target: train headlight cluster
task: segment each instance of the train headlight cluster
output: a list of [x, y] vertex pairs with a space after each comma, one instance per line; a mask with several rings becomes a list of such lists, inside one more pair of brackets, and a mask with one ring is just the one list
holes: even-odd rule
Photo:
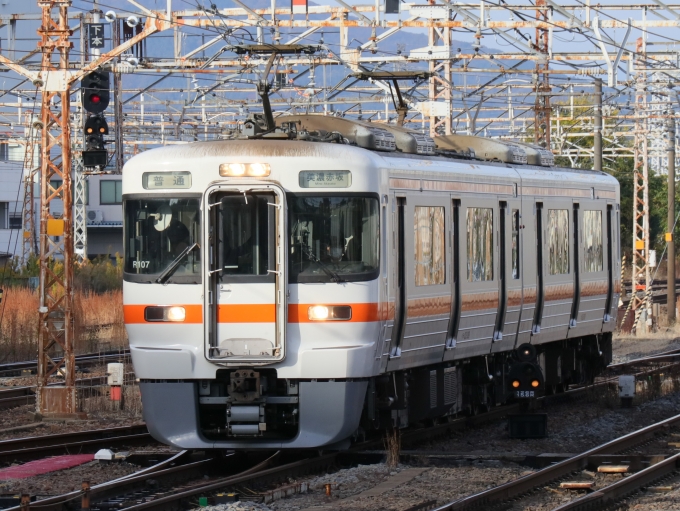
[[308, 319], [312, 321], [346, 321], [351, 319], [352, 315], [351, 306], [339, 305], [313, 305], [308, 308]]
[[219, 172], [220, 176], [225, 177], [266, 177], [270, 175], [271, 170], [269, 164], [265, 163], [227, 163], [219, 165]]
[[185, 322], [186, 314], [185, 308], [180, 306], [149, 306], [145, 308], [145, 320], [151, 322]]

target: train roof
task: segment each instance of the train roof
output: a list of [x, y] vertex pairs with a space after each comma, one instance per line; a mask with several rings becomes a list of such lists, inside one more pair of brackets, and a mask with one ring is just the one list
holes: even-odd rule
[[217, 165], [232, 157], [282, 159], [295, 158], [335, 160], [349, 162], [358, 167], [388, 168], [397, 171], [401, 169], [429, 174], [463, 173], [487, 178], [518, 177], [529, 180], [564, 182], [569, 181], [595, 183], [616, 187], [619, 183], [609, 174], [599, 171], [558, 167], [544, 167], [527, 164], [516, 164], [494, 161], [486, 161], [438, 154], [432, 155], [410, 154], [394, 151], [389, 152], [364, 149], [355, 145], [293, 140], [259, 139], [232, 139], [169, 145], [149, 150], [134, 156], [125, 165], [125, 172], [137, 172], [163, 168], [170, 170], [180, 170], [190, 160], [213, 161]]

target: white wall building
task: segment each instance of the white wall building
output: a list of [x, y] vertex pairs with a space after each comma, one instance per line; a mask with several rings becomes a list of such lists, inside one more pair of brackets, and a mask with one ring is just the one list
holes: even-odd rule
[[[122, 254], [122, 203], [121, 196], [122, 188], [120, 175], [87, 176], [86, 183], [86, 202], [88, 241], [87, 257], [108, 256], [113, 257], [117, 253]], [[23, 177], [24, 145], [12, 144], [0, 139], [0, 259], [16, 255], [21, 257], [23, 248], [23, 198], [24, 194]], [[40, 192], [37, 182], [34, 186], [36, 229], [39, 225], [40, 213], [39, 199]], [[57, 217], [63, 209], [60, 201], [55, 201], [52, 210]], [[58, 186], [58, 181], [53, 179], [53, 186]]]

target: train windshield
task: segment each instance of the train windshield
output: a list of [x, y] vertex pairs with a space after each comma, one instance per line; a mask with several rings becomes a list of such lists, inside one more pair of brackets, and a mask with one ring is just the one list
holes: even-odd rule
[[196, 244], [200, 243], [200, 203], [198, 198], [159, 198], [156, 199], [126, 200], [124, 205], [125, 215], [125, 248], [124, 275], [127, 280], [136, 282], [201, 283], [200, 247]]
[[290, 277], [291, 282], [328, 282], [363, 281], [375, 279], [379, 273], [379, 207], [378, 198], [355, 196], [288, 195], [290, 248], [289, 253]]

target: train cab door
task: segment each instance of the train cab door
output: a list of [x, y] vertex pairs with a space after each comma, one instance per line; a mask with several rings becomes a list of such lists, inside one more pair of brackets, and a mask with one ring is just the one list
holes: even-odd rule
[[218, 186], [208, 190], [206, 203], [206, 238], [208, 242], [209, 262], [205, 279], [205, 309], [208, 344], [207, 357], [211, 360], [239, 363], [269, 363], [285, 358], [285, 331], [287, 320], [286, 299], [287, 270], [285, 244], [286, 208], [285, 195], [279, 187], [271, 185], [245, 186]]

